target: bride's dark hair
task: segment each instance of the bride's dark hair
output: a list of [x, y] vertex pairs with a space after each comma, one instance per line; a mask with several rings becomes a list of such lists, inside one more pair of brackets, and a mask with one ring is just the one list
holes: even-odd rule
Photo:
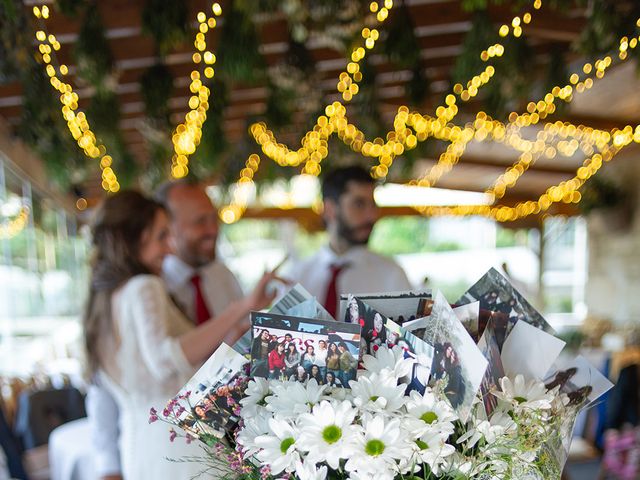
[[111, 309], [112, 293], [132, 277], [139, 274], [151, 273], [140, 263], [140, 244], [143, 233], [152, 226], [158, 211], [165, 210], [163, 206], [138, 192], [129, 190], [120, 192], [105, 199], [97, 211], [92, 224], [92, 247], [91, 274], [89, 292], [86, 308], [83, 317], [84, 339], [87, 358], [88, 376], [93, 376], [101, 363], [101, 354], [107, 343], [115, 337]]

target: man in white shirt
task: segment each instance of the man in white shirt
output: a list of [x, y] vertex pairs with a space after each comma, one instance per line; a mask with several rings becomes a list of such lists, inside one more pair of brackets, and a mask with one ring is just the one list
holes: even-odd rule
[[299, 282], [335, 317], [338, 311], [340, 295], [347, 293], [364, 293], [408, 290], [412, 288], [405, 273], [399, 265], [390, 258], [374, 253], [367, 248], [368, 241], [379, 215], [379, 211], [374, 199], [374, 191], [376, 184], [367, 171], [360, 167], [352, 166], [331, 171], [323, 180], [322, 191], [324, 208], [323, 215], [329, 237], [329, 243], [316, 254], [310, 258], [297, 264], [286, 276], [294, 282]]
[[[218, 234], [218, 213], [202, 185], [186, 180], [166, 182], [157, 192], [156, 199], [166, 207], [170, 218], [170, 231], [175, 254], [167, 257], [163, 265], [163, 277], [174, 300], [183, 313], [196, 324], [202, 323], [222, 312], [244, 296], [240, 286], [232, 272], [216, 258], [216, 245]], [[118, 445], [119, 432], [117, 426], [119, 414], [117, 404], [105, 389], [94, 385], [89, 388], [88, 409], [97, 475], [103, 480], [121, 480]]]

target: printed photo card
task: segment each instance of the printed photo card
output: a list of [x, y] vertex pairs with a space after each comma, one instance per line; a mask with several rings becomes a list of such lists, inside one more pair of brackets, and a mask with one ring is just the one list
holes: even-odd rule
[[428, 316], [430, 312], [430, 305], [432, 305], [432, 294], [430, 290], [421, 290], [419, 291], [411, 291], [380, 293], [351, 294], [341, 295], [340, 306], [340, 310], [341, 314], [338, 318], [352, 323], [348, 308], [349, 304], [349, 297], [354, 296], [384, 316], [400, 325], [418, 318]]
[[225, 431], [233, 429], [239, 420], [238, 410], [247, 379], [245, 372], [246, 358], [227, 345], [223, 343], [185, 385], [177, 395], [181, 413], [179, 415], [180, 427], [193, 436], [205, 440], [206, 436], [223, 436]]
[[522, 320], [535, 327], [553, 335], [555, 332], [542, 316], [511, 284], [508, 280], [492, 267], [488, 272], [463, 294], [461, 298], [456, 302], [456, 306], [465, 305], [476, 301], [480, 301], [479, 329], [478, 336], [481, 336], [489, 319], [493, 319], [496, 336], [500, 350], [517, 321]]
[[432, 379], [440, 382], [444, 387], [445, 394], [463, 421], [468, 417], [476, 394], [480, 386], [488, 364], [487, 360], [441, 293], [437, 291], [423, 340], [434, 347], [434, 357], [432, 367]]
[[360, 325], [341, 322], [295, 317], [270, 313], [252, 312], [251, 376], [306, 382], [313, 377], [321, 385], [327, 384], [331, 386], [348, 387], [349, 381], [355, 379], [361, 345]]

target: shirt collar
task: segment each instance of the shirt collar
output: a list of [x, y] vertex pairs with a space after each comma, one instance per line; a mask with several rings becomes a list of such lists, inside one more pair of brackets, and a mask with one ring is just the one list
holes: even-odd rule
[[186, 284], [197, 272], [197, 270], [183, 261], [175, 255], [168, 255], [163, 262], [163, 277], [169, 288], [172, 291]]
[[368, 247], [365, 245], [354, 246], [348, 249], [345, 253], [340, 255], [333, 251], [327, 243], [320, 251], [320, 260], [327, 265], [331, 265], [333, 264], [340, 265], [348, 263], [357, 263], [368, 251]]

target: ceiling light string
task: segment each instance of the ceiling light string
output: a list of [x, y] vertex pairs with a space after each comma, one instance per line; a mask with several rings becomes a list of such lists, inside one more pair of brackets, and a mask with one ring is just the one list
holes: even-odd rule
[[100, 163], [102, 181], [101, 186], [106, 192], [115, 193], [121, 188], [112, 165], [112, 157], [108, 155], [106, 147], [102, 144], [97, 142], [96, 136], [91, 128], [84, 112], [78, 110], [79, 97], [73, 90], [71, 84], [63, 82], [62, 78], [68, 74], [68, 67], [58, 62], [54, 53], [62, 48], [55, 35], [46, 33], [46, 20], [51, 15], [47, 4], [40, 7], [34, 6], [32, 10], [34, 16], [37, 20], [40, 28], [35, 35], [38, 42], [38, 50], [45, 65], [45, 69], [51, 84], [60, 94], [59, 99], [62, 105], [62, 116], [66, 120], [69, 131], [87, 157], [94, 159], [100, 158]]
[[[189, 99], [189, 111], [185, 115], [184, 121], [178, 124], [172, 135], [173, 153], [172, 157], [171, 174], [172, 178], [183, 178], [189, 173], [189, 156], [195, 153], [202, 136], [202, 127], [206, 119], [209, 106], [210, 89], [203, 83], [202, 76], [208, 79], [214, 78], [215, 72], [213, 66], [217, 60], [215, 54], [207, 48], [206, 33], [217, 26], [217, 18], [223, 13], [220, 4], [216, 2], [212, 4], [211, 11], [212, 15], [208, 15], [203, 11], [197, 12], [198, 29], [194, 42], [195, 51], [192, 56], [192, 61], [195, 66], [190, 75], [191, 80], [189, 88], [192, 95]], [[203, 71], [201, 75], [200, 70], [202, 65]]]

